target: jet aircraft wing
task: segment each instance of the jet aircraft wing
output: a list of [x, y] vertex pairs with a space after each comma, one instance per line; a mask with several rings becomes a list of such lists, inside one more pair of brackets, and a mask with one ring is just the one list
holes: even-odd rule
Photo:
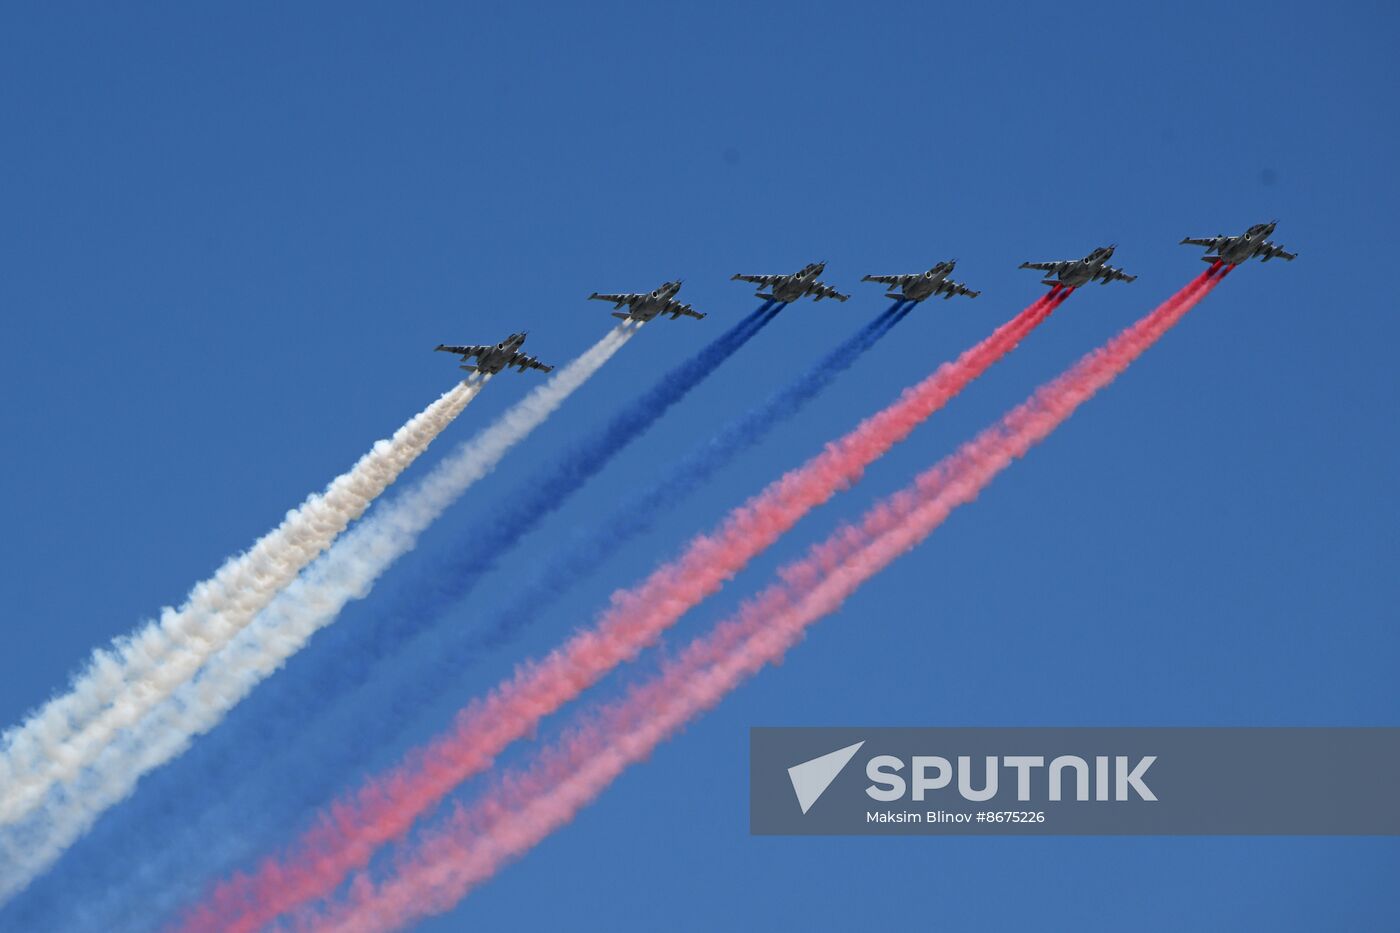
[[837, 291], [833, 288], [823, 283], [815, 282], [808, 287], [808, 293], [814, 295], [817, 300], [824, 298], [833, 298], [839, 301], [844, 302], [850, 297]]
[[790, 277], [783, 275], [757, 275], [735, 274], [731, 280], [736, 280], [748, 282], [764, 286], [768, 286]]
[[552, 371], [553, 367], [542, 363], [532, 356], [516, 352], [518, 353], [513, 354], [510, 361], [507, 366], [518, 367], [520, 372], [524, 372], [527, 368], [539, 370], [546, 373]]
[[604, 294], [595, 292], [589, 296], [590, 300], [601, 300], [614, 303], [617, 308], [632, 304], [642, 297], [640, 294], [629, 294], [625, 293], [611, 294]]
[[867, 275], [863, 276], [862, 281], [868, 281], [880, 283], [893, 286], [905, 287], [912, 281], [920, 277], [916, 274], [905, 274], [903, 275]]
[[677, 319], [682, 315], [701, 319], [705, 317], [705, 313], [694, 311], [690, 305], [676, 301], [672, 298], [669, 302], [664, 312], [671, 315], [673, 320]]
[[1267, 261], [1273, 258], [1280, 258], [1291, 261], [1296, 258], [1297, 253], [1291, 253], [1268, 241], [1266, 241], [1259, 246], [1257, 251], [1263, 261]]
[[1106, 284], [1111, 281], [1118, 280], [1126, 282], [1133, 282], [1138, 276], [1128, 274], [1117, 268], [1108, 265], [1104, 265], [1099, 269], [1098, 276], [1101, 280], [1101, 284]]
[[462, 346], [446, 345], [440, 344], [434, 350], [457, 354], [462, 356], [464, 360], [470, 358], [479, 357], [492, 348], [480, 345], [468, 345]]

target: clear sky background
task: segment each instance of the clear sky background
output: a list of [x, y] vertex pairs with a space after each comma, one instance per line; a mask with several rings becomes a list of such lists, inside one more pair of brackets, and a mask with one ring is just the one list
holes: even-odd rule
[[[560, 615], [463, 675], [462, 703], [528, 653], [547, 648], [696, 531], [1024, 306], [1042, 287], [1019, 261], [1076, 257], [1108, 241], [1137, 283], [1085, 289], [1016, 352], [681, 627], [697, 634], [811, 542], [911, 476], [1204, 268], [1177, 240], [1279, 218], [1276, 239], [1301, 259], [1242, 268], [1121, 379], [916, 551], [878, 577], [788, 656], [621, 780], [575, 822], [427, 929], [1004, 928], [1397, 929], [1400, 842], [1376, 838], [751, 838], [747, 831], [747, 729], [752, 725], [1397, 725], [1400, 397], [1394, 281], [1400, 16], [1392, 4], [1188, 3], [1150, 11], [1133, 4], [296, 5], [56, 4], [0, 12], [0, 426], [4, 447], [0, 722], [13, 723], [62, 684], [88, 651], [170, 603], [448, 386], [458, 373], [436, 342], [490, 342], [527, 328], [530, 352], [558, 364], [584, 349], [613, 321], [589, 291], [644, 290], [675, 276], [704, 319], [652, 324], [494, 477], [475, 488], [390, 578], [403, 580], [541, 464], [755, 304], [732, 272], [784, 272], [819, 258], [852, 301], [795, 304], [503, 564], [491, 598], [458, 614], [468, 626], [568, 529], [603, 517], [627, 488], [655, 481], [673, 456], [785, 382], [887, 304], [861, 274], [916, 271], [948, 257], [982, 298], [921, 306], [822, 399], [613, 559]], [[537, 382], [507, 373], [489, 387], [410, 478]], [[445, 721], [444, 705], [385, 760]], [[341, 623], [376, 611], [373, 597]]]

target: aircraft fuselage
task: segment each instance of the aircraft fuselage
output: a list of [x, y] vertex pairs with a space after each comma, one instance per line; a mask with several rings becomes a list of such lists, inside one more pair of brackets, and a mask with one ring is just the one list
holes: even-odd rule
[[948, 274], [945, 270], [941, 272], [927, 272], [902, 287], [901, 292], [904, 300], [919, 302], [937, 294], [944, 285]]
[[649, 322], [667, 310], [671, 302], [679, 291], [679, 284], [669, 283], [646, 295], [641, 300], [634, 303], [629, 308], [628, 318], [641, 322]]
[[1103, 260], [1092, 261], [1085, 259], [1067, 266], [1057, 273], [1056, 277], [1061, 284], [1068, 288], [1078, 288], [1094, 280], [1095, 276], [1104, 264]]
[[1261, 231], [1236, 238], [1218, 251], [1219, 258], [1224, 263], [1231, 265], [1238, 265], [1253, 257], [1258, 249], [1267, 239], [1269, 235], [1269, 230]]
[[475, 366], [476, 371], [484, 374], [493, 375], [502, 371], [508, 364], [523, 344], [525, 339], [525, 335], [513, 335], [477, 358]]
[[774, 284], [770, 290], [775, 302], [790, 303], [802, 298], [807, 292], [807, 280], [799, 278], [792, 278]]
[[770, 287], [771, 300], [778, 303], [792, 303], [808, 294], [811, 287], [823, 270], [823, 268], [810, 268], [797, 274], [775, 281]]

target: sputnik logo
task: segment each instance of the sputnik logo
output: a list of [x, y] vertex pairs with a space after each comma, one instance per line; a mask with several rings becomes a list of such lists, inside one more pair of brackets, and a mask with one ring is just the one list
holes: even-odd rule
[[804, 816], [841, 772], [865, 742], [862, 741], [790, 767], [787, 772]]

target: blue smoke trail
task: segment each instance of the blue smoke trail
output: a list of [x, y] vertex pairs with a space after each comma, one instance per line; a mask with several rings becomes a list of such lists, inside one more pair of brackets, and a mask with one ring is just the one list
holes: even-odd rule
[[[228, 830], [210, 838], [183, 831], [178, 816], [211, 807], [227, 811], [226, 803], [215, 800], [194, 801], [204, 787], [228, 787], [228, 776], [272, 760], [307, 731], [308, 721], [327, 713], [327, 698], [346, 693], [367, 681], [376, 665], [424, 632], [494, 566], [496, 558], [511, 548], [721, 364], [776, 317], [785, 304], [768, 301], [726, 331], [636, 399], [599, 432], [586, 439], [543, 474], [525, 483], [520, 494], [506, 498], [445, 560], [400, 593], [397, 610], [349, 625], [333, 625], [320, 634], [321, 644], [295, 655], [281, 674], [266, 683], [231, 713], [225, 724], [188, 752], [181, 767], [151, 774], [145, 792], [115, 808], [41, 880], [0, 912], [0, 920], [12, 912], [30, 930], [55, 911], [78, 910], [92, 929], [116, 930], [117, 897], [138, 887], [159, 892], [138, 900], [141, 925], [149, 925], [161, 901], [172, 910], [197, 891], [172, 884], [172, 876], [155, 871], [157, 864], [180, 870], [246, 855], [246, 847], [269, 844], [288, 828], [285, 820], [325, 799], [324, 785], [315, 796], [299, 792], [277, 821], [258, 811], [233, 814]], [[262, 781], [273, 794], [298, 785], [308, 775], [284, 768]], [[362, 761], [379, 746], [352, 726], [345, 751]], [[318, 740], [303, 747], [317, 763], [316, 772], [333, 782], [344, 775], [319, 766], [319, 755], [343, 750], [325, 748]], [[74, 903], [73, 890], [111, 891], [110, 903]], [[175, 836], [188, 843], [178, 859], [171, 858]], [[338, 719], [357, 716], [353, 710], [335, 710]], [[111, 859], [112, 851], [123, 851], [123, 859]]]
[[[413, 583], [401, 596], [396, 616], [412, 622], [414, 629], [422, 629], [422, 620], [434, 619], [468, 593], [525, 534], [555, 510], [620, 452], [781, 311], [782, 305], [769, 301], [646, 392], [641, 393], [601, 431], [588, 437], [545, 474], [523, 483], [518, 493], [503, 500], [503, 507], [474, 528], [471, 536], [431, 573]], [[396, 642], [403, 637], [402, 625], [376, 626], [380, 641], [372, 647], [375, 660], [395, 647], [383, 638]]]
[[[498, 648], [592, 571], [622, 543], [653, 529], [656, 519], [736, 457], [762, 439], [772, 428], [799, 412], [901, 320], [913, 306], [898, 301], [790, 383], [692, 451], [683, 461], [669, 468], [663, 481], [644, 489], [588, 534], [577, 534], [571, 546], [559, 553], [530, 583], [515, 589], [508, 607], [499, 612], [488, 631], [463, 630], [463, 636], [476, 648]], [[457, 652], [441, 658], [444, 664], [459, 666], [469, 659]]]

